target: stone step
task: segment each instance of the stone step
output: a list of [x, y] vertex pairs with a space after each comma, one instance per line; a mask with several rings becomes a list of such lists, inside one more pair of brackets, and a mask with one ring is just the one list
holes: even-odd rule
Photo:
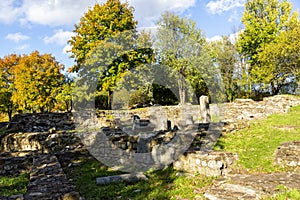
[[57, 158], [55, 155], [46, 154], [42, 154], [37, 156], [33, 158], [33, 162], [32, 169], [30, 175], [30, 182], [27, 188], [27, 192], [24, 196], [24, 200], [39, 200], [67, 199], [68, 196], [74, 196], [73, 200], [80, 199], [79, 193], [75, 192], [74, 187], [68, 181], [66, 175], [65, 175]]
[[250, 199], [253, 200], [260, 199], [263, 195], [263, 193], [250, 187], [242, 186], [243, 185], [225, 183], [220, 186], [211, 188], [204, 194], [205, 197], [210, 200], [237, 200], [235, 199], [246, 200]]

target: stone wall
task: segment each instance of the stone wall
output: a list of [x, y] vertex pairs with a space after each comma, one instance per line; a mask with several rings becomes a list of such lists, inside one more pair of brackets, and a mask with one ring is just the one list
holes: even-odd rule
[[235, 163], [238, 158], [237, 154], [230, 153], [213, 151], [209, 152], [197, 151], [193, 151], [191, 152], [187, 152], [183, 155], [181, 155], [179, 159], [173, 163], [173, 165], [175, 169], [185, 171], [191, 173], [197, 173], [202, 174], [208, 176], [216, 176], [227, 175], [231, 170], [232, 165]]
[[32, 133], [13, 133], [0, 135], [0, 153], [5, 153], [5, 152], [9, 153], [16, 152], [37, 152], [42, 153], [57, 152], [66, 150], [70, 150], [78, 148], [82, 146], [81, 140], [77, 137], [75, 133], [62, 131], [54, 133], [45, 132], [39, 133], [38, 132]]
[[224, 114], [223, 119], [225, 123], [224, 130], [225, 132], [229, 132], [237, 130], [246, 127], [250, 124], [248, 122], [255, 119], [262, 119], [272, 114], [279, 113], [287, 113], [292, 106], [300, 105], [300, 98], [295, 96], [287, 95], [276, 95], [278, 96], [268, 97], [263, 99], [263, 101], [254, 101], [250, 99], [238, 99], [231, 103], [227, 103], [222, 105], [222, 110]]
[[[248, 126], [248, 120], [260, 119], [275, 113], [286, 113], [293, 106], [300, 105], [300, 98], [289, 95], [278, 95], [276, 96], [264, 98], [263, 101], [254, 101], [250, 99], [237, 99], [235, 102], [216, 105], [211, 105], [210, 115], [218, 120], [222, 120], [225, 124], [224, 131], [228, 132]], [[75, 129], [73, 113], [37, 113], [35, 114], [19, 114], [14, 116], [12, 120], [8, 125], [12, 132], [43, 132], [53, 128], [57, 130], [70, 130]], [[152, 107], [144, 108], [120, 111], [114, 110], [101, 110], [97, 112], [99, 123], [101, 127], [112, 127], [114, 128], [119, 125], [116, 123], [115, 119], [119, 118], [124, 121], [119, 121], [126, 125], [127, 121], [131, 126], [132, 122], [131, 117], [136, 114], [145, 119], [149, 119]], [[191, 118], [194, 123], [199, 123], [203, 122], [200, 111], [200, 105], [188, 105], [184, 107], [178, 106], [166, 106], [162, 107], [163, 113], [171, 123], [171, 126], [178, 125], [182, 120], [186, 120], [186, 118]]]
[[74, 121], [72, 113], [30, 113], [26, 114], [18, 114], [13, 116], [12, 120], [8, 123], [8, 128], [11, 129], [11, 132], [42, 132], [50, 130], [48, 129], [63, 130], [71, 130], [75, 128]]
[[295, 141], [293, 142], [287, 142], [283, 143], [279, 146], [275, 152], [275, 156], [274, 160], [275, 164], [285, 167], [285, 166], [292, 167], [300, 167], [300, 141]]
[[5, 155], [4, 154], [0, 154], [1, 155], [0, 160], [0, 176], [4, 176], [20, 174], [30, 170], [32, 163], [32, 157], [30, 156], [12, 157], [5, 157]]
[[[290, 108], [296, 105], [300, 105], [300, 98], [295, 96], [287, 95], [276, 95], [278, 96], [268, 97], [263, 99], [263, 101], [254, 101], [250, 99], [238, 99], [231, 103], [215, 104], [210, 104], [210, 114], [213, 120], [222, 121], [225, 123], [223, 131], [228, 132], [234, 131], [248, 126], [250, 120], [257, 119], [261, 119], [275, 113], [284, 113], [288, 112]], [[114, 119], [120, 116], [122, 120], [122, 118], [130, 121], [131, 117], [135, 114], [140, 116], [142, 118], [149, 118], [149, 111], [151, 107], [137, 109], [120, 111], [106, 111], [102, 110], [98, 112], [98, 117], [100, 125], [104, 127], [108, 126], [113, 127], [117, 125]], [[200, 111], [200, 105], [188, 105], [187, 107], [173, 106], [164, 106], [163, 108], [167, 117], [167, 119], [171, 121], [172, 127], [178, 124], [186, 114], [189, 114], [192, 119], [194, 123], [199, 123], [203, 122]], [[186, 113], [182, 114], [181, 111], [182, 110]]]

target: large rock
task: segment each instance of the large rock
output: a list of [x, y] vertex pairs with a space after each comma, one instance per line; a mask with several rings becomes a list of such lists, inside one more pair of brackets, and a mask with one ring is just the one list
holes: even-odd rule
[[174, 168], [178, 170], [182, 170], [187, 172], [190, 173], [197, 173], [202, 174], [208, 176], [219, 176], [228, 174], [231, 170], [232, 165], [233, 165], [238, 158], [239, 157], [235, 154], [231, 153], [214, 151], [207, 153], [206, 153], [202, 151], [195, 151], [191, 152], [186, 152], [184, 155], [180, 156], [178, 160], [173, 163]]

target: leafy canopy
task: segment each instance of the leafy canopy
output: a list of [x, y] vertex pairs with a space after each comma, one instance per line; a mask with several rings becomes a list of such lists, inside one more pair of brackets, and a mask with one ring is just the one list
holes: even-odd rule
[[103, 5], [95, 4], [93, 8], [88, 10], [80, 20], [79, 24], [75, 24], [75, 29], [72, 31], [76, 34], [68, 41], [72, 48], [71, 50], [72, 56], [76, 60], [77, 65], [70, 69], [73, 72], [78, 72], [81, 68], [81, 66], [85, 61], [89, 52], [99, 45], [100, 42], [114, 35], [127, 30], [134, 30], [136, 27], [137, 21], [134, 20], [133, 13], [133, 8], [129, 7], [128, 3], [122, 3], [118, 0], [108, 0]]
[[56, 61], [54, 57], [49, 54], [44, 54], [40, 55], [38, 51], [35, 51], [28, 55], [24, 55], [18, 64], [14, 68], [14, 76], [15, 78], [14, 83], [15, 91], [13, 92], [12, 99], [14, 103], [16, 103], [21, 110], [42, 111], [51, 111], [55, 103], [55, 99], [64, 78], [64, 75], [60, 73], [64, 66]]

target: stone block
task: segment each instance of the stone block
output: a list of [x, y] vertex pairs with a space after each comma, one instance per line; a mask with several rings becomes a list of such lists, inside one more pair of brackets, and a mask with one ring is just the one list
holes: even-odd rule
[[283, 143], [279, 146], [275, 152], [274, 160], [275, 164], [276, 164], [283, 167], [287, 166], [288, 167], [300, 167], [300, 141], [295, 141], [293, 142], [287, 142]]
[[228, 174], [231, 170], [232, 165], [233, 165], [238, 158], [236, 154], [224, 152], [220, 152], [214, 151], [207, 153], [205, 153], [201, 151], [191, 151], [193, 152], [188, 152], [181, 156], [180, 156], [178, 160], [173, 163], [174, 168], [178, 170], [182, 170], [187, 172], [188, 173], [197, 173], [202, 174], [208, 176], [219, 176]]

